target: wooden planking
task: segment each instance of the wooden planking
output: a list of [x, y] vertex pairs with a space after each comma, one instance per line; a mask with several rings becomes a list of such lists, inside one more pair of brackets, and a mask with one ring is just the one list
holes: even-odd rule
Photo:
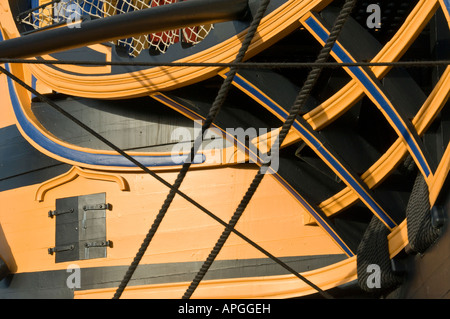
[[[134, 99], [110, 101], [106, 100], [98, 100], [61, 96], [53, 98], [57, 104], [104, 137], [122, 149], [142, 151], [146, 150], [168, 152], [177, 141], [173, 139], [172, 133], [176, 128], [183, 127], [193, 132], [193, 122], [186, 118], [148, 97]], [[41, 102], [32, 102], [32, 110], [39, 122], [52, 134], [61, 140], [77, 146], [101, 150], [110, 150], [105, 144], [46, 104]]]
[[[0, 199], [4, 204], [0, 214], [4, 236], [13, 255], [18, 272], [29, 272], [62, 269], [68, 266], [67, 262], [55, 264], [53, 256], [48, 255], [47, 249], [54, 246], [55, 221], [47, 216], [48, 211], [55, 209], [55, 200], [58, 198], [106, 192], [106, 200], [113, 205], [113, 209], [107, 213], [107, 239], [113, 241], [115, 247], [107, 250], [108, 258], [78, 261], [80, 266], [89, 267], [127, 265], [135, 254], [169, 190], [149, 176], [145, 174], [122, 173], [131, 190], [122, 192], [116, 184], [109, 181], [87, 179], [82, 176], [48, 191], [42, 202], [35, 201], [34, 197], [39, 185], [33, 185], [0, 193]], [[323, 254], [341, 254], [341, 251], [319, 227], [312, 227], [303, 225], [303, 212], [301, 206], [272, 178], [267, 176], [239, 223], [237, 229], [278, 257]], [[153, 242], [142, 263], [151, 263], [197, 261], [205, 259], [223, 229], [218, 223], [181, 198], [176, 197]], [[256, 171], [245, 165], [239, 167], [221, 168], [213, 170], [194, 170], [190, 172], [182, 186], [182, 190], [227, 222], [236, 208]], [[220, 254], [219, 259], [262, 258], [262, 254], [233, 234]], [[176, 176], [177, 172], [161, 172], [161, 176], [171, 183]]]

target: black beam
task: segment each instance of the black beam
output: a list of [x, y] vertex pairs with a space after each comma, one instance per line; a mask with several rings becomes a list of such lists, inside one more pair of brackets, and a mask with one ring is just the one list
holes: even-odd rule
[[143, 34], [148, 34], [181, 28], [241, 19], [246, 13], [248, 6], [248, 0], [190, 0], [131, 12], [103, 18], [81, 22], [77, 27], [67, 25], [63, 27], [42, 31], [0, 42], [0, 58], [28, 58], [103, 42], [127, 38]]

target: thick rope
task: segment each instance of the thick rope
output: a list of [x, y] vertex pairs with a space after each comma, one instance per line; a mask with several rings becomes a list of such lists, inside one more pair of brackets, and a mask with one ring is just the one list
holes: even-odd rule
[[[100, 140], [104, 142], [113, 149], [137, 165], [170, 189], [174, 189], [172, 185], [131, 157], [118, 147], [84, 124], [61, 108], [55, 103], [47, 97], [41, 94], [21, 80], [5, 69], [0, 66], [0, 71], [5, 73], [9, 77], [39, 98], [43, 102], [47, 103], [56, 110], [69, 119], [74, 122]], [[224, 221], [188, 196], [179, 190], [175, 192], [180, 196], [185, 199], [213, 219], [242, 239], [266, 256], [271, 259], [294, 275], [300, 278], [298, 273], [292, 268], [246, 236], [235, 229], [230, 228], [227, 222]]]
[[[390, 66], [417, 67], [443, 65], [449, 65], [449, 61], [423, 61], [401, 62], [383, 62], [375, 63], [367, 62], [345, 63], [329, 63], [325, 62], [305, 63], [284, 63], [280, 65], [279, 63], [243, 63], [239, 62], [227, 63], [174, 63], [130, 62], [105, 62], [83, 61], [57, 61], [35, 60], [11, 59], [0, 59], [1, 63], [22, 63], [45, 64], [103, 65], [141, 65], [156, 66], [160, 65], [175, 66], [223, 66], [234, 68], [234, 72], [229, 79], [234, 76], [237, 68], [267, 68], [278, 67], [299, 68], [310, 67], [331, 68], [347, 66]], [[431, 227], [431, 221], [429, 213], [430, 209], [427, 194], [428, 194], [426, 184], [422, 176], [418, 176], [411, 197], [407, 210], [408, 222], [408, 232], [410, 244], [414, 251], [421, 253], [427, 249], [435, 240], [439, 233]], [[241, 234], [233, 228], [239, 218], [232, 219], [228, 225], [208, 211], [205, 212], [224, 226], [228, 232], [233, 232], [261, 251], [287, 269], [292, 272], [296, 272], [295, 271], [275, 257]], [[189, 198], [173, 186], [154, 175], [174, 192], [189, 200]], [[247, 192], [238, 208], [241, 211], [245, 210], [246, 205], [242, 202], [249, 202], [252, 195]], [[256, 189], [262, 179], [262, 175], [260, 179], [255, 179], [249, 189]], [[202, 129], [203, 134], [215, 119], [211, 116], [210, 123], [206, 122]], [[210, 115], [218, 111], [221, 107], [216, 104], [216, 108], [211, 108]], [[139, 163], [123, 153], [123, 155], [139, 166]], [[191, 153], [191, 161], [195, 153], [195, 146], [199, 144], [195, 144]], [[153, 175], [155, 174], [144, 167], [140, 167], [145, 171]], [[227, 91], [223, 90], [221, 95], [226, 97]], [[103, 140], [108, 145], [115, 149], [112, 145]], [[8, 72], [0, 67], [0, 71]], [[368, 233], [374, 233], [372, 228]], [[189, 160], [186, 165], [190, 165]], [[197, 207], [200, 204], [195, 203]]]
[[[278, 154], [279, 149], [296, 118], [300, 113], [312, 89], [317, 81], [322, 70], [322, 67], [313, 66], [291, 110], [289, 115], [283, 125], [276, 142], [272, 147], [271, 154]], [[338, 38], [342, 28], [354, 7], [356, 0], [346, 0], [344, 5], [336, 20], [324, 47], [321, 50], [316, 60], [317, 63], [322, 63], [327, 60], [334, 45]], [[226, 228], [222, 233], [211, 252], [205, 261], [183, 296], [183, 299], [189, 299], [192, 295], [204, 277], [230, 235], [230, 228]], [[229, 226], [234, 229], [241, 216], [260, 184], [270, 163], [264, 163], [259, 169], [249, 188], [238, 206], [229, 223]], [[326, 298], [331, 298], [331, 296], [303, 277], [304, 281], [317, 290], [320, 294]]]
[[[211, 107], [203, 124], [201, 132], [194, 142], [194, 144], [191, 150], [190, 157], [183, 165], [174, 184], [153, 223], [150, 229], [134, 259], [128, 269], [122, 281], [117, 289], [113, 299], [119, 299], [141, 260], [164, 217], [174, 198], [178, 189], [183, 181], [200, 146], [205, 132], [212, 124], [224, 103], [227, 95], [232, 85], [233, 80], [237, 70], [236, 68], [231, 68], [221, 86], [217, 96]], [[263, 0], [255, 15], [239, 51], [234, 62], [242, 62], [263, 16], [270, 1], [271, 0]]]
[[[42, 102], [46, 103], [54, 109], [104, 143], [140, 168], [170, 189], [174, 189], [173, 186], [155, 173], [147, 168], [134, 158], [130, 156], [117, 146], [89, 127], [67, 112], [46, 96], [43, 95], [7, 70], [0, 66], [0, 72], [2, 72], [14, 81], [39, 98]], [[276, 257], [246, 236], [235, 229], [229, 227], [228, 223], [224, 221], [178, 189], [176, 193], [210, 217], [242, 239], [263, 254], [299, 278], [302, 279], [298, 272]]]
[[[391, 260], [389, 254], [388, 240], [389, 230], [374, 216], [366, 231], [358, 248], [357, 259], [357, 265], [358, 281], [360, 286], [364, 291], [369, 292], [377, 296], [395, 289], [402, 281], [402, 276], [396, 274], [392, 271]], [[439, 231], [432, 226], [431, 217], [428, 186], [423, 176], [419, 173], [415, 181], [408, 203], [406, 210], [407, 227], [409, 244], [412, 250], [418, 253], [422, 253], [439, 237]], [[379, 282], [376, 286], [373, 280], [376, 274], [369, 270], [369, 266], [374, 271], [373, 266], [379, 267], [380, 273]], [[405, 162], [405, 166], [412, 171], [414, 166], [408, 156]]]
[[365, 291], [377, 296], [381, 295], [392, 290], [402, 283], [403, 277], [393, 272], [389, 252], [389, 244], [388, 240], [389, 230], [376, 216], [373, 216], [371, 221], [368, 226], [358, 247], [357, 254], [357, 274], [359, 286]]
[[418, 253], [423, 253], [439, 236], [439, 230], [434, 228], [432, 225], [431, 216], [431, 208], [429, 200], [429, 193], [428, 186], [423, 176], [419, 173], [415, 181], [406, 210], [407, 227], [409, 244], [412, 250]]

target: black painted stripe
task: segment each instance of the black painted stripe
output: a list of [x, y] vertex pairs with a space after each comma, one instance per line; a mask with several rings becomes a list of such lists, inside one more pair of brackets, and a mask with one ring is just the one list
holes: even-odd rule
[[43, 154], [36, 149], [24, 139], [15, 125], [11, 125], [0, 129], [0, 191], [4, 191], [40, 183], [64, 173], [68, 171], [71, 166], [60, 162]]
[[[65, 270], [47, 271], [29, 273], [22, 273], [11, 275], [0, 281], [0, 299], [15, 298], [73, 298], [74, 294], [73, 289], [68, 288], [66, 283], [67, 279], [72, 273]], [[206, 275], [205, 280], [270, 276], [289, 274], [286, 270], [268, 258], [233, 260], [216, 261]], [[130, 286], [167, 283], [190, 282], [201, 266], [203, 262], [181, 262], [179, 263], [171, 263], [144, 265], [139, 266], [130, 282]], [[80, 272], [81, 276], [81, 286], [78, 290], [85, 290], [117, 287], [128, 268], [127, 266], [114, 266], [108, 267], [82, 268]], [[297, 271], [302, 272], [317, 269], [343, 260], [347, 257], [343, 255], [323, 255], [279, 258]]]

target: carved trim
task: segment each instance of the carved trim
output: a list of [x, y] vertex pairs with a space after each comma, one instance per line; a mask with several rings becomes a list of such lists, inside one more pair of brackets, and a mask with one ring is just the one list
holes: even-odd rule
[[38, 188], [35, 195], [35, 200], [41, 202], [43, 201], [46, 193], [50, 190], [72, 181], [80, 176], [85, 178], [90, 179], [113, 182], [117, 183], [121, 191], [129, 191], [129, 186], [126, 180], [121, 176], [117, 174], [100, 173], [80, 168], [81, 167], [73, 166], [68, 172], [56, 177], [41, 184]]

